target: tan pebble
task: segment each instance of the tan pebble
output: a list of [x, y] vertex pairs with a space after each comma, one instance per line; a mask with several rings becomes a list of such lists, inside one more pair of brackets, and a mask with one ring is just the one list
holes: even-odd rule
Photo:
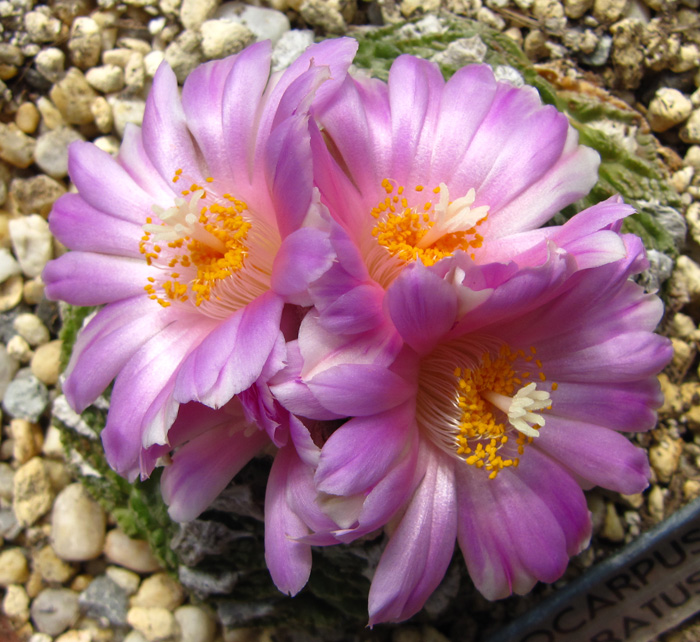
[[593, 15], [599, 22], [610, 23], [614, 22], [620, 19], [627, 5], [627, 0], [595, 0], [593, 7]]
[[30, 166], [34, 159], [34, 153], [36, 142], [32, 137], [28, 136], [13, 123], [5, 124], [0, 122], [0, 158], [13, 166], [24, 169]]
[[160, 564], [157, 559], [153, 555], [147, 542], [143, 540], [133, 539], [127, 536], [124, 532], [119, 529], [114, 529], [107, 533], [104, 548], [104, 552], [108, 560], [115, 564], [119, 565], [131, 570], [142, 573], [153, 572], [160, 569]]
[[87, 589], [90, 584], [95, 578], [91, 575], [87, 574], [80, 574], [74, 578], [70, 586], [71, 590], [77, 592], [81, 592]]
[[40, 574], [44, 581], [65, 584], [77, 573], [77, 567], [73, 564], [67, 563], [59, 558], [51, 546], [47, 545], [34, 554], [32, 560], [34, 569]]
[[638, 509], [642, 507], [644, 503], [644, 496], [640, 493], [635, 494], [627, 495], [621, 495], [622, 500], [626, 502], [630, 507]]
[[30, 598], [33, 599], [43, 590], [46, 588], [46, 584], [38, 571], [32, 570], [28, 579], [24, 586], [27, 593]]
[[698, 480], [689, 479], [684, 482], [683, 489], [683, 496], [685, 501], [691, 501], [695, 499], [700, 496], [700, 481]]
[[57, 180], [45, 174], [40, 174], [26, 179], [17, 178], [12, 181], [10, 188], [10, 195], [13, 199], [19, 213], [26, 215], [31, 214], [39, 214], [46, 219], [56, 200], [66, 192], [65, 186]]
[[30, 365], [32, 373], [41, 381], [47, 385], [54, 385], [58, 380], [61, 369], [61, 352], [62, 340], [54, 340], [37, 348]]
[[131, 606], [148, 607], [160, 607], [171, 611], [181, 605], [184, 600], [184, 592], [182, 587], [179, 582], [170, 577], [167, 573], [158, 573], [145, 579], [142, 583], [137, 593], [131, 600]]
[[29, 597], [23, 587], [19, 585], [9, 585], [2, 603], [3, 613], [17, 626], [21, 626], [29, 620], [30, 611], [29, 610]]
[[177, 630], [177, 624], [173, 614], [168, 609], [153, 607], [155, 608], [132, 607], [127, 614], [127, 622], [135, 629], [141, 632], [149, 642], [157, 642], [169, 638], [175, 634]]
[[130, 596], [137, 592], [141, 580], [140, 576], [136, 573], [120, 567], [115, 566], [111, 566], [106, 569], [106, 574], [113, 582], [119, 586]]
[[37, 305], [44, 297], [45, 285], [41, 277], [35, 277], [37, 278], [27, 280], [23, 286], [23, 300], [29, 305]]
[[19, 106], [15, 116], [15, 122], [18, 128], [26, 134], [33, 134], [37, 129], [41, 116], [36, 106], [31, 102], [26, 102]]
[[41, 96], [37, 101], [36, 104], [46, 128], [52, 130], [66, 125], [66, 122], [61, 114], [60, 110], [46, 97]]
[[5, 280], [0, 286], [0, 312], [8, 311], [18, 305], [22, 298], [23, 286], [23, 279], [22, 275], [14, 275]]
[[58, 495], [54, 504], [52, 514], [51, 535], [52, 545], [57, 556], [66, 561], [81, 561], [93, 559], [101, 554], [105, 539], [106, 516], [103, 509], [87, 492], [80, 483], [74, 483], [63, 489]]
[[12, 584], [22, 584], [27, 581], [29, 575], [29, 571], [26, 557], [20, 548], [11, 548], [0, 552], [0, 586], [6, 587]]
[[694, 405], [681, 417], [686, 423], [689, 429], [698, 435], [700, 432], [700, 405]]
[[67, 72], [64, 78], [53, 86], [49, 94], [51, 99], [58, 109], [66, 122], [70, 124], [83, 125], [93, 123], [93, 116], [89, 106], [97, 95], [87, 82], [83, 74], [75, 67], [71, 67]]
[[30, 346], [35, 347], [48, 343], [50, 339], [50, 333], [40, 318], [34, 314], [28, 313], [22, 313], [17, 316], [13, 322], [13, 329], [17, 332], [28, 342]]
[[61, 432], [55, 425], [50, 424], [46, 432], [44, 438], [44, 443], [42, 451], [45, 456], [51, 458], [58, 458], [62, 459], [65, 458], [65, 453], [63, 445], [61, 441]]
[[24, 526], [30, 526], [49, 511], [53, 505], [54, 493], [44, 462], [40, 457], [34, 457], [15, 471], [14, 479], [13, 509], [19, 523]]
[[650, 463], [658, 478], [663, 483], [668, 483], [677, 469], [683, 449], [683, 440], [667, 437], [662, 439], [659, 443], [652, 446], [649, 451], [649, 457]]
[[80, 16], [75, 19], [72, 24], [70, 38], [67, 46], [71, 62], [78, 67], [82, 69], [88, 69], [98, 64], [101, 53], [102, 42], [100, 32], [100, 28], [96, 21], [90, 17]]
[[689, 98], [676, 89], [663, 87], [659, 89], [649, 104], [647, 118], [652, 131], [657, 132], [663, 132], [684, 121], [688, 118], [692, 111], [692, 104]]
[[613, 503], [608, 502], [606, 506], [606, 511], [601, 536], [610, 541], [616, 542], [620, 542], [624, 540], [625, 532], [624, 526], [617, 512]]
[[125, 638], [123, 642], [148, 642], [141, 632], [132, 629]]
[[654, 484], [651, 489], [648, 496], [648, 507], [651, 518], [657, 523], [661, 522], [664, 517], [664, 493], [660, 486]]
[[112, 109], [105, 97], [99, 95], [93, 102], [91, 106], [91, 110], [93, 114], [95, 123], [99, 131], [104, 134], [107, 134], [112, 131], [114, 122]]
[[56, 493], [59, 493], [74, 480], [70, 471], [64, 462], [50, 459], [45, 459], [45, 464], [50, 480], [52, 487]]
[[700, 143], [700, 109], [695, 109], [692, 113], [679, 133], [679, 135], [682, 141], [691, 144], [696, 144]]
[[690, 366], [695, 356], [696, 350], [695, 345], [672, 336], [671, 341], [673, 349], [673, 355], [671, 365], [674, 371], [680, 375], [684, 374]]
[[55, 642], [96, 642], [91, 632], [86, 630], [70, 630], [55, 638]]
[[25, 463], [40, 453], [43, 446], [43, 432], [41, 426], [23, 419], [12, 419], [10, 423], [10, 433], [14, 441], [13, 457], [20, 465]]
[[659, 416], [663, 418], [678, 417], [683, 411], [683, 404], [679, 386], [671, 382], [666, 374], [662, 373], [658, 377], [661, 389], [664, 399], [663, 405], [659, 410]]

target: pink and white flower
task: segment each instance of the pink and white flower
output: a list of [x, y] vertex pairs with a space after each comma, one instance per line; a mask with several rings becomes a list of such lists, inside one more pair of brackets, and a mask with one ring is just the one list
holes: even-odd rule
[[460, 69], [446, 82], [436, 64], [409, 56], [400, 56], [391, 67], [388, 83], [360, 76], [347, 76], [340, 90], [319, 102], [314, 111], [314, 177], [323, 201], [337, 225], [332, 238], [339, 262], [310, 289], [323, 326], [338, 332], [361, 332], [381, 323], [383, 294], [404, 267], [417, 259], [428, 266], [460, 250], [478, 264], [493, 261], [492, 251], [515, 234], [540, 227], [559, 211], [589, 192], [597, 180], [598, 156], [594, 150], [578, 145], [578, 136], [566, 117], [551, 106], [543, 106], [536, 90], [497, 81], [488, 65], [473, 65]]
[[[83, 306], [104, 306], [79, 334], [63, 388], [74, 410], [82, 411], [114, 380], [110, 411], [102, 437], [109, 464], [128, 478], [150, 475], [159, 458], [178, 448], [163, 480], [173, 518], [190, 519], [203, 510], [242, 465], [267, 443], [284, 446], [288, 437], [264, 383], [285, 364], [286, 352], [282, 324], [284, 303], [302, 299], [309, 283], [330, 266], [334, 255], [324, 232], [316, 227], [320, 209], [313, 187], [308, 124], [310, 104], [333, 91], [343, 79], [356, 48], [354, 40], [339, 39], [312, 46], [285, 71], [270, 75], [270, 43], [255, 44], [236, 56], [204, 64], [190, 74], [180, 94], [173, 71], [165, 63], [158, 69], [146, 106], [142, 128], [128, 127], [117, 159], [87, 143], [76, 143], [70, 148], [69, 171], [78, 192], [58, 199], [49, 219], [53, 234], [72, 251], [49, 264], [44, 273], [48, 297]], [[284, 269], [290, 251], [303, 272]], [[206, 474], [194, 473], [203, 460], [208, 462]], [[295, 255], [300, 244], [310, 248], [302, 255]]]
[[648, 483], [649, 468], [645, 452], [635, 446], [620, 432], [652, 429], [661, 400], [656, 375], [671, 357], [670, 341], [652, 333], [662, 314], [662, 302], [629, 279], [647, 266], [640, 238], [618, 233], [620, 220], [632, 210], [616, 198], [581, 213], [563, 226], [514, 236], [510, 259], [480, 265], [460, 251], [428, 268], [419, 260], [404, 268], [387, 289], [384, 334], [335, 335], [323, 329], [320, 312], [309, 312], [289, 350], [297, 357], [273, 379], [272, 392], [295, 413], [321, 419], [346, 418], [320, 446], [313, 481], [304, 501], [318, 505], [337, 527], [306, 539], [311, 542], [350, 541], [385, 526], [390, 537], [374, 577], [369, 598], [370, 623], [404, 620], [418, 611], [443, 578], [457, 539], [475, 586], [490, 600], [529, 591], [537, 580], [552, 582], [562, 575], [570, 557], [586, 546], [592, 527], [582, 489], [597, 485], [623, 493], [639, 493]]

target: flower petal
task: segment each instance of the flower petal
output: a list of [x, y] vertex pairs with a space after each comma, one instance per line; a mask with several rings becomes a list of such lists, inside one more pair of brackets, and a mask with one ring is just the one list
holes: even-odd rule
[[124, 168], [111, 156], [90, 143], [76, 141], [69, 147], [69, 173], [72, 181], [78, 187], [81, 197], [91, 206], [116, 218], [125, 220], [141, 225], [150, 214], [153, 198], [139, 186]]
[[311, 549], [309, 545], [295, 540], [309, 534], [309, 528], [290, 507], [286, 498], [289, 477], [294, 467], [301, 465], [293, 448], [284, 448], [277, 452], [268, 480], [265, 501], [265, 561], [275, 584], [282, 593], [294, 595], [302, 589], [308, 580], [311, 568]]
[[583, 492], [571, 476], [545, 455], [530, 447], [523, 456], [517, 469], [504, 469], [492, 481], [481, 471], [470, 466], [460, 467], [458, 476], [459, 502], [459, 542], [472, 579], [481, 593], [489, 599], [500, 599], [514, 592], [521, 594], [528, 592], [537, 580], [553, 582], [565, 571], [569, 556], [577, 554], [590, 538], [590, 519]]
[[283, 304], [282, 298], [272, 292], [267, 292], [234, 314], [211, 332], [182, 364], [175, 387], [175, 398], [182, 403], [194, 400], [216, 408], [224, 405], [235, 395], [250, 387], [258, 378], [280, 334], [279, 327]]
[[308, 228], [303, 228], [294, 232], [284, 240], [275, 258], [272, 273], [272, 289], [291, 302], [307, 303], [309, 284], [321, 277], [333, 264], [334, 253], [329, 239], [326, 233], [318, 229]]
[[457, 530], [457, 513], [453, 464], [440, 453], [427, 446], [424, 452], [426, 459], [424, 476], [382, 555], [373, 579], [369, 596], [370, 625], [407, 619], [421, 609], [427, 599], [442, 579], [452, 558]]
[[143, 234], [143, 228], [136, 223], [112, 216], [92, 207], [77, 194], [65, 194], [55, 202], [49, 219], [51, 233], [61, 242], [72, 250], [109, 254], [138, 259], [142, 258], [139, 248], [139, 242]]
[[386, 296], [386, 303], [393, 322], [404, 340], [420, 355], [427, 354], [445, 334], [449, 331], [456, 321], [458, 306], [458, 300], [453, 286], [428, 270], [419, 263], [415, 263], [405, 268], [388, 290]]
[[587, 422], [579, 421], [552, 416], [546, 416], [545, 425], [541, 430], [535, 445], [559, 461], [580, 477], [593, 484], [625, 494], [641, 493], [648, 485], [650, 472], [646, 452], [635, 446], [625, 437], [616, 431]]
[[367, 417], [356, 417], [351, 419], [335, 431], [323, 446], [315, 478], [317, 488], [323, 492], [336, 495], [353, 495], [370, 489], [383, 478], [400, 457], [404, 456], [412, 435], [412, 420], [415, 410], [412, 404], [404, 404], [388, 411]]
[[330, 411], [342, 416], [369, 416], [398, 406], [415, 393], [415, 388], [400, 376], [381, 366], [366, 364], [341, 364], [320, 372], [308, 381], [308, 387], [321, 404]]
[[148, 283], [147, 279], [151, 272], [145, 261], [79, 251], [68, 253], [48, 263], [43, 273], [43, 279], [46, 284], [46, 297], [55, 300], [62, 300], [75, 305], [85, 306], [100, 305], [139, 295], [146, 297], [143, 286]]
[[180, 522], [190, 521], [200, 515], [229, 483], [233, 478], [268, 441], [266, 434], [256, 429], [247, 435], [246, 424], [230, 424], [230, 416], [223, 415], [223, 423], [197, 436], [179, 448], [172, 458], [172, 463], [165, 468], [161, 480], [161, 492], [171, 519]]
[[168, 418], [163, 415], [155, 416], [152, 426], [146, 423], [146, 417], [154, 411], [158, 411], [167, 406], [169, 415], [178, 409], [170, 400], [176, 373], [182, 361], [191, 350], [200, 343], [212, 327], [190, 319], [171, 324], [144, 344], [129, 360], [116, 378], [111, 397], [111, 403], [106, 426], [102, 432], [102, 439], [108, 462], [121, 475], [133, 475], [138, 470], [142, 449], [152, 445], [167, 443], [167, 431], [170, 426], [162, 424]]
[[81, 412], [101, 394], [133, 355], [141, 346], [173, 321], [173, 316], [146, 297], [138, 296], [108, 305], [99, 312], [78, 335], [66, 372], [66, 378], [63, 389], [71, 405], [77, 412]]
[[195, 147], [182, 106], [177, 81], [174, 73], [167, 63], [162, 63], [155, 74], [152, 87], [147, 100], [143, 119], [142, 132], [144, 141], [148, 141], [146, 152], [160, 175], [166, 180], [173, 179], [176, 169], [182, 169], [185, 173], [201, 180], [208, 175], [206, 168], [202, 162], [200, 153]]

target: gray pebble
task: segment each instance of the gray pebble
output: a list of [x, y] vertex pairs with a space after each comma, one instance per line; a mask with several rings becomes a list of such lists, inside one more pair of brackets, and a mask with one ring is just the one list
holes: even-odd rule
[[78, 595], [69, 589], [53, 589], [49, 588], [42, 591], [34, 600], [31, 607], [31, 617], [36, 627], [40, 632], [55, 636], [63, 632], [75, 623], [79, 616], [79, 610]]
[[14, 418], [21, 418], [35, 423], [43, 413], [48, 404], [48, 389], [32, 374], [24, 378], [16, 378], [7, 386], [2, 404], [3, 409]]
[[80, 605], [89, 617], [98, 618], [105, 618], [114, 626], [127, 626], [128, 598], [127, 593], [118, 585], [107, 576], [101, 576], [94, 579], [85, 591], [80, 594], [79, 601]]

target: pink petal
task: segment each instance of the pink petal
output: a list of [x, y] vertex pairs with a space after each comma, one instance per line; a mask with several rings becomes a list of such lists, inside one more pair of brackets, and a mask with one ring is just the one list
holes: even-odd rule
[[250, 387], [259, 377], [280, 333], [279, 327], [283, 302], [278, 295], [269, 291], [235, 313], [228, 319], [220, 323], [192, 353], [182, 365], [175, 386], [175, 396], [181, 403], [194, 400], [216, 408], [222, 406], [235, 395]]
[[295, 540], [308, 534], [309, 529], [290, 507], [286, 499], [289, 475], [294, 467], [299, 465], [299, 461], [296, 457], [293, 448], [283, 448], [277, 453], [268, 480], [265, 501], [265, 559], [275, 585], [284, 593], [294, 595], [302, 589], [308, 580], [311, 568], [311, 546]]
[[426, 459], [424, 476], [383, 553], [373, 579], [369, 596], [370, 626], [382, 622], [402, 621], [417, 613], [442, 579], [452, 558], [457, 530], [457, 518], [455, 482], [452, 462], [426, 444], [423, 455]]
[[143, 260], [77, 251], [68, 253], [48, 263], [43, 273], [43, 279], [46, 284], [46, 296], [53, 300], [62, 300], [75, 305], [85, 306], [100, 305], [122, 299], [141, 295], [145, 297], [144, 288], [151, 273], [151, 269]]
[[224, 423], [195, 437], [179, 448], [173, 456], [172, 463], [165, 468], [161, 480], [161, 490], [164, 500], [169, 507], [168, 512], [172, 519], [179, 522], [191, 521], [203, 512], [236, 475], [268, 441], [265, 433], [254, 429], [248, 436], [247, 431], [248, 426], [242, 423], [228, 423], [223, 416]]

